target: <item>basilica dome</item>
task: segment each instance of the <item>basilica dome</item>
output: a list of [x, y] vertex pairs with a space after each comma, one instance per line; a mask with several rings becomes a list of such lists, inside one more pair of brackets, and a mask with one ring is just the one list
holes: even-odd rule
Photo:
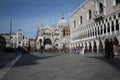
[[65, 20], [63, 15], [62, 17], [58, 22], [58, 26], [68, 26], [68, 23], [66, 19]]

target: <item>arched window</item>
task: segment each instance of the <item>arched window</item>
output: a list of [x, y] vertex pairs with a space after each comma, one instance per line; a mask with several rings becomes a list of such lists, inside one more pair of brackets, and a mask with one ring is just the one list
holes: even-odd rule
[[80, 16], [80, 24], [82, 24], [82, 16]]
[[97, 31], [95, 27], [95, 37], [97, 35]]
[[64, 28], [63, 31], [63, 36], [66, 36], [65, 32], [66, 33], [65, 29]]
[[100, 34], [99, 30], [100, 30], [98, 25], [98, 36]]
[[99, 6], [100, 11], [99, 9], [100, 13], [101, 14], [102, 14], [104, 10], [103, 7], [104, 9], [103, 3], [100, 3]]
[[119, 30], [119, 26], [118, 19], [116, 21], [116, 30]]
[[114, 22], [112, 20], [112, 31], [114, 31]]
[[92, 13], [90, 9], [89, 11], [89, 19], [93, 18], [92, 17]]
[[101, 34], [103, 34], [103, 29], [101, 25]]
[[110, 26], [108, 22], [108, 32], [110, 32]]
[[104, 33], [106, 33], [106, 25], [104, 23]]

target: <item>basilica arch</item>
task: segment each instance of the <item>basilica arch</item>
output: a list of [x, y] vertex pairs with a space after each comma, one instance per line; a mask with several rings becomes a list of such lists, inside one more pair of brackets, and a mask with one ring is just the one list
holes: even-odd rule
[[45, 40], [44, 38], [44, 45], [45, 49], [50, 49], [52, 46], [52, 42], [50, 38], [46, 38]]
[[50, 38], [46, 38], [44, 41], [44, 45], [48, 44], [52, 45], [52, 42]]

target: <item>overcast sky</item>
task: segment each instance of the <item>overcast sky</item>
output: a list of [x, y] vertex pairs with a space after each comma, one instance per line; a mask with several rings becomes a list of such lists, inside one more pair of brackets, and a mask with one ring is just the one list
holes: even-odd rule
[[12, 19], [13, 26], [12, 27], [12, 32], [16, 32], [15, 33], [19, 30], [17, 29], [22, 29], [23, 33], [29, 37], [34, 38], [36, 37], [36, 35], [39, 23], [42, 22], [43, 22], [44, 25], [49, 24], [50, 27], [53, 22], [56, 24], [57, 24], [58, 20], [62, 19], [61, 18], [62, 12], [63, 10], [64, 12], [65, 19], [69, 21], [69, 16], [70, 16], [69, 14], [71, 13], [77, 8], [85, 1], [83, 0], [0, 0], [0, 33], [9, 33], [10, 31], [10, 19]]

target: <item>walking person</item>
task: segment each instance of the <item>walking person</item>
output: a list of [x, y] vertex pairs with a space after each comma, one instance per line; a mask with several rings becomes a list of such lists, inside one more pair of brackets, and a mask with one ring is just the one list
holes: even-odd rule
[[40, 48], [41, 54], [43, 54], [44, 47], [42, 45]]
[[27, 48], [27, 52], [30, 53], [31, 47], [29, 45]]
[[118, 53], [119, 46], [119, 42], [117, 38], [115, 36], [114, 38], [114, 55], [115, 57]]

